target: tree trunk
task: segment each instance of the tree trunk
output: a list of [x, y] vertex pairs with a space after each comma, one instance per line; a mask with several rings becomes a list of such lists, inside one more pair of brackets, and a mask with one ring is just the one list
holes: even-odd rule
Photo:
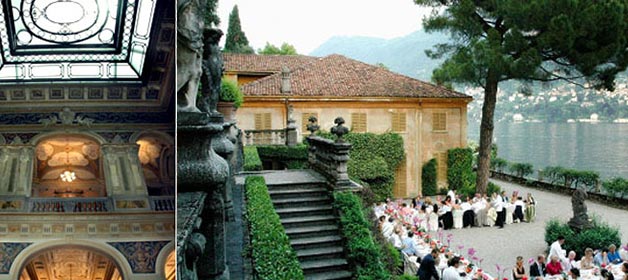
[[490, 157], [494, 125], [494, 113], [496, 105], [496, 99], [498, 84], [498, 79], [496, 74], [490, 69], [487, 74], [484, 98], [484, 102], [482, 110], [482, 115], [480, 131], [480, 139], [479, 154], [476, 185], [476, 192], [486, 194], [487, 190], [490, 167]]

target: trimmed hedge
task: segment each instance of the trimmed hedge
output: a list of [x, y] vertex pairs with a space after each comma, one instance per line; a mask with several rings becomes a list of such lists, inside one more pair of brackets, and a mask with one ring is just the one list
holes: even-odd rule
[[264, 160], [273, 160], [281, 162], [287, 169], [302, 169], [307, 168], [308, 164], [308, 147], [303, 144], [298, 144], [297, 146], [291, 147], [281, 145], [279, 146], [257, 146], [258, 153], [260, 158]]
[[[346, 192], [336, 192], [334, 195], [334, 207], [340, 212], [341, 231], [347, 242], [346, 247], [348, 251], [348, 260], [356, 267], [356, 273], [355, 275], [357, 279], [391, 279], [391, 275], [385, 268], [382, 262], [382, 254], [379, 248], [375, 243], [362, 209], [362, 205], [358, 197], [352, 193]], [[287, 278], [276, 278], [279, 279], [289, 279]]]
[[[351, 132], [343, 137], [345, 141], [352, 144], [352, 148], [350, 152], [350, 159], [348, 163], [348, 174], [350, 178], [363, 182], [366, 186], [370, 187], [374, 194], [377, 201], [383, 201], [387, 198], [392, 197], [392, 190], [395, 180], [395, 173], [400, 163], [405, 159], [405, 154], [403, 138], [398, 134], [389, 132], [384, 134], [364, 133], [355, 133]], [[325, 138], [335, 140], [336, 136], [328, 132], [322, 131], [317, 131], [316, 135]]]
[[603, 184], [604, 189], [609, 195], [617, 197], [618, 196], [622, 198], [628, 195], [628, 180], [621, 178], [614, 178], [609, 181], [605, 181]]
[[260, 157], [259, 158], [257, 147], [253, 146], [246, 146], [243, 148], [244, 158], [244, 165], [243, 167], [244, 171], [258, 171], [262, 170], [262, 163]]
[[590, 191], [595, 190], [600, 177], [598, 173], [593, 171], [583, 171], [571, 169], [564, 168], [559, 166], [547, 166], [542, 172], [543, 177], [548, 178], [551, 184], [560, 184], [568, 188], [574, 188], [583, 187]]
[[448, 150], [447, 163], [447, 181], [450, 189], [458, 190], [459, 189], [464, 189], [475, 188], [475, 183], [473, 174], [473, 151], [469, 148], [456, 148]]
[[247, 206], [246, 213], [250, 226], [252, 257], [254, 265], [255, 274], [261, 279], [305, 279], [296, 254], [291, 246], [288, 238], [277, 214], [274, 209], [264, 178], [260, 176], [250, 176], [245, 179]]
[[565, 242], [562, 246], [563, 249], [567, 251], [573, 250], [580, 256], [584, 255], [584, 250], [587, 248], [598, 249], [606, 248], [612, 244], [618, 245], [621, 244], [621, 237], [618, 228], [612, 227], [605, 223], [599, 221], [599, 218], [593, 218], [593, 227], [590, 229], [586, 229], [579, 233], [573, 231], [566, 222], [555, 219], [548, 221], [545, 227], [545, 242], [550, 245], [561, 235], [565, 237]]
[[437, 194], [437, 159], [431, 159], [424, 164], [422, 168], [422, 196], [433, 196]]

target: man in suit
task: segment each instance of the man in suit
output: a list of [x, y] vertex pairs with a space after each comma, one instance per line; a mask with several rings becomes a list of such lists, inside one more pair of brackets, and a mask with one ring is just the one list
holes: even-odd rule
[[420, 279], [425, 280], [429, 280], [434, 279], [439, 280], [439, 275], [435, 265], [435, 260], [439, 254], [439, 250], [435, 248], [431, 252], [431, 254], [427, 255], [422, 259], [417, 275]]
[[530, 277], [532, 280], [537, 279], [543, 279], [546, 273], [545, 256], [541, 254], [537, 256], [537, 260], [530, 266]]

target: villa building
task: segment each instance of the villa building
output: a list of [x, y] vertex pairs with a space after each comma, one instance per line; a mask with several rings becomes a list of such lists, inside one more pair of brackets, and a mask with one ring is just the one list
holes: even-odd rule
[[150, 280], [175, 278], [175, 174], [174, 117], [175, 39], [174, 2], [162, 0], [92, 1], [12, 1], [0, 0], [0, 42], [2, 46], [0, 64], [0, 280]]
[[424, 82], [339, 55], [330, 55], [323, 58], [304, 56], [249, 55], [224, 53], [225, 68], [224, 77], [238, 82], [245, 96], [243, 105], [237, 112], [238, 126], [244, 130], [274, 130], [286, 127], [289, 107], [293, 108], [292, 117], [296, 122], [300, 140], [309, 133], [306, 129], [309, 116], [316, 116], [321, 129], [329, 130], [335, 118], [342, 115], [351, 131], [376, 133], [393, 132], [400, 134], [404, 140], [406, 159], [396, 172], [396, 183], [393, 190], [395, 197], [413, 197], [421, 193], [421, 170], [424, 163], [433, 158], [438, 160], [438, 181], [440, 186], [446, 186], [446, 157], [448, 149], [467, 146], [467, 105], [473, 98], [449, 89]]

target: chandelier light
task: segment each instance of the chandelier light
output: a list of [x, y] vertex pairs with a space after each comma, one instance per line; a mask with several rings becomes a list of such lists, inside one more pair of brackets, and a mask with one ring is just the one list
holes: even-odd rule
[[63, 182], [71, 182], [75, 180], [76, 179], [76, 175], [75, 172], [69, 171], [71, 170], [67, 170], [60, 174], [60, 177]]

